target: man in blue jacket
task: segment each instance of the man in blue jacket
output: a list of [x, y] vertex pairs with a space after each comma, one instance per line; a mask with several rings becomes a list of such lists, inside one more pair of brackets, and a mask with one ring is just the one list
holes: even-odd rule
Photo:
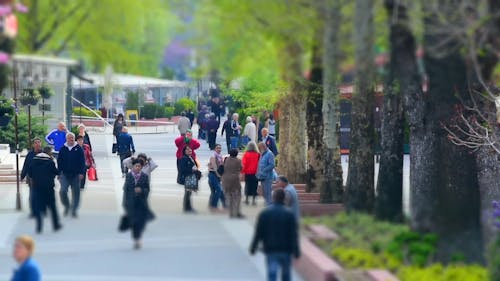
[[254, 255], [261, 241], [263, 244], [263, 249], [266, 256], [268, 277], [268, 280], [272, 281], [277, 280], [278, 271], [281, 267], [281, 280], [286, 281], [291, 280], [291, 270], [292, 256], [299, 259], [300, 253], [299, 238], [297, 220], [292, 212], [285, 208], [284, 204], [285, 198], [285, 191], [282, 189], [276, 189], [273, 194], [274, 204], [263, 210], [257, 220], [256, 228], [253, 240], [250, 247], [250, 253]]
[[46, 142], [51, 145], [54, 146], [54, 153], [53, 151], [54, 156], [57, 156], [60, 150], [64, 145], [66, 141], [66, 137], [67, 131], [65, 124], [63, 122], [59, 122], [57, 128], [50, 132], [45, 138]]
[[257, 174], [256, 173], [257, 178], [261, 183], [263, 192], [263, 196], [267, 205], [272, 204], [272, 185], [274, 177], [275, 159], [273, 153], [270, 151], [265, 143], [262, 142], [258, 144], [259, 151], [261, 152], [261, 156], [259, 160]]
[[118, 140], [118, 154], [120, 158], [120, 165], [122, 173], [122, 177], [125, 177], [127, 172], [128, 172], [128, 168], [124, 165], [123, 164], [123, 160], [132, 156], [135, 152], [135, 148], [132, 136], [128, 133], [128, 129], [127, 127], [123, 127], [122, 129], [122, 133], [119, 135]]
[[[80, 196], [80, 181], [83, 179], [86, 168], [83, 149], [76, 143], [74, 133], [67, 133], [66, 138], [66, 142], [60, 150], [58, 160], [57, 158], [58, 168], [60, 174], [59, 178], [61, 186], [60, 191], [60, 195], [61, 201], [65, 208], [64, 215], [67, 216], [71, 207], [72, 215], [75, 219], [77, 216], [77, 211], [79, 206]], [[71, 185], [72, 199], [72, 203], [71, 205], [68, 196], [68, 190]]]

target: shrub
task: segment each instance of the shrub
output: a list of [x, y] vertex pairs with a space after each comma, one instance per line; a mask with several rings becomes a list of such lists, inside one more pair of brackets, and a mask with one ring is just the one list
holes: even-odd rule
[[126, 110], [137, 110], [139, 106], [139, 94], [136, 92], [127, 92], [126, 97], [126, 105], [125, 103]]
[[174, 116], [175, 108], [176, 107], [170, 106], [166, 106], [164, 110], [165, 112], [165, 117], [168, 118], [172, 118]]
[[195, 102], [188, 98], [180, 98], [174, 105], [174, 109], [175, 107], [174, 114], [176, 115], [180, 115], [181, 112], [186, 111], [189, 109], [194, 110], [196, 106]]
[[411, 231], [403, 231], [394, 237], [393, 241], [388, 245], [387, 250], [390, 254], [398, 258], [403, 262], [421, 267], [431, 263], [433, 260], [434, 253], [436, 252], [437, 236], [433, 234], [421, 234]]
[[[18, 137], [20, 150], [26, 149], [30, 149], [30, 141], [28, 141], [28, 117], [26, 113], [23, 112], [18, 114]], [[11, 151], [15, 149], [15, 133], [14, 122], [12, 119], [7, 126], [0, 131], [0, 143], [10, 144]], [[31, 138], [39, 137], [43, 140], [47, 133], [47, 126], [42, 124], [42, 117], [31, 117], [31, 130], [32, 128]]]
[[421, 281], [425, 280], [440, 281], [488, 281], [488, 273], [484, 267], [473, 265], [453, 265], [444, 267], [440, 264], [435, 264], [426, 268], [412, 267], [404, 267], [399, 271], [398, 276], [402, 281]]
[[165, 112], [164, 107], [158, 104], [154, 103], [150, 103], [144, 105], [140, 112], [140, 116], [141, 118], [150, 119], [161, 118], [165, 117]]
[[73, 114], [76, 116], [94, 117], [96, 117], [96, 113], [99, 116], [101, 116], [101, 112], [99, 111], [90, 110], [86, 108], [82, 107], [73, 107]]

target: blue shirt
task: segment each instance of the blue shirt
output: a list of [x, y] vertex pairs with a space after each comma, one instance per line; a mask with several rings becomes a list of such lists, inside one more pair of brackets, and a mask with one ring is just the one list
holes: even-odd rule
[[41, 275], [38, 264], [30, 258], [28, 258], [18, 269], [14, 271], [14, 274], [11, 280], [12, 281], [41, 281]]
[[260, 180], [266, 180], [273, 179], [274, 177], [275, 159], [273, 154], [268, 148], [261, 156], [259, 160], [258, 166], [257, 177]]
[[133, 152], [135, 152], [135, 149], [132, 136], [130, 134], [126, 133], [121, 133], [118, 139], [118, 154], [126, 154], [132, 151]]
[[285, 193], [285, 206], [289, 208], [294, 214], [297, 220], [298, 222], [300, 218], [300, 212], [299, 201], [297, 192], [295, 188], [292, 184], [288, 184], [284, 189]]
[[66, 131], [60, 131], [57, 129], [55, 129], [49, 133], [45, 138], [46, 142], [49, 144], [54, 146], [54, 150], [57, 152], [63, 147], [66, 141]]

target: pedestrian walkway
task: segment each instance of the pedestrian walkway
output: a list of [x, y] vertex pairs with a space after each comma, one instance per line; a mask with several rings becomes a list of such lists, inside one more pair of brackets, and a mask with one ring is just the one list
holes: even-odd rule
[[[264, 255], [249, 256], [248, 250], [253, 230], [254, 219], [263, 205], [262, 199], [259, 203], [260, 208], [244, 206], [243, 213], [249, 217], [245, 220], [230, 220], [227, 214], [211, 215], [208, 210], [209, 189], [206, 176], [202, 178], [200, 192], [193, 198], [194, 206], [199, 212], [195, 215], [186, 215], [182, 213], [183, 187], [176, 184], [175, 147], [173, 143], [176, 133], [161, 134], [133, 135], [137, 152], [144, 152], [150, 156], [159, 164], [159, 168], [152, 173], [152, 189], [150, 197], [151, 206], [158, 218], [148, 225], [143, 239], [145, 247], [138, 251], [132, 250], [132, 241], [130, 233], [121, 233], [117, 231], [119, 217], [122, 213], [121, 201], [123, 180], [120, 173], [118, 156], [111, 154], [112, 135], [91, 135], [97, 166], [99, 181], [89, 182], [82, 196], [82, 204], [78, 219], [62, 217], [63, 230], [54, 234], [48, 219], [45, 220], [44, 231], [40, 236], [35, 234], [35, 221], [28, 219], [27, 204], [27, 187], [23, 184], [23, 212], [15, 212], [15, 184], [0, 185], [0, 280], [8, 280], [15, 265], [11, 257], [11, 244], [16, 236], [22, 234], [33, 235], [38, 245], [34, 254], [42, 269], [44, 280], [63, 280], [67, 281], [92, 280], [160, 280], [164, 281], [175, 280], [265, 280]], [[208, 158], [211, 154], [206, 143], [202, 141], [202, 147], [197, 153], [205, 175]], [[60, 213], [62, 209], [59, 203], [58, 209]], [[294, 280], [300, 280], [297, 276]]]

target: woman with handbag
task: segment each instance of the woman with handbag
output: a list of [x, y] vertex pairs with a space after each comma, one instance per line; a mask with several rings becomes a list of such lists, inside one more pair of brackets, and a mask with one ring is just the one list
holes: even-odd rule
[[224, 172], [222, 176], [222, 186], [223, 186], [225, 195], [228, 200], [229, 204], [229, 212], [231, 218], [245, 218], [241, 213], [240, 202], [241, 204], [241, 191], [240, 174], [242, 167], [241, 160], [237, 158], [238, 154], [238, 149], [234, 148], [230, 150], [230, 157], [226, 158], [224, 162]]
[[[79, 134], [76, 138], [77, 142], [82, 148], [84, 152], [85, 164], [86, 171], [83, 176], [83, 177], [80, 181], [80, 189], [84, 190], [86, 182], [87, 172], [90, 168], [94, 168], [95, 170], [95, 161], [93, 156], [92, 151], [89, 145], [84, 143], [84, 137], [80, 135]], [[97, 178], [91, 179], [93, 178], [89, 178], [89, 180], [97, 180]]]
[[184, 185], [185, 189], [183, 204], [183, 208], [184, 212], [189, 213], [195, 213], [196, 211], [192, 208], [191, 197], [192, 193], [198, 191], [198, 182], [201, 177], [201, 173], [197, 164], [193, 156], [193, 150], [188, 146], [183, 147], [183, 156], [180, 160], [179, 164], [180, 180]]
[[144, 163], [142, 159], [133, 159], [133, 167], [129, 173], [127, 173], [124, 188], [123, 205], [125, 209], [126, 215], [129, 225], [132, 229], [132, 236], [134, 240], [134, 248], [139, 250], [142, 246], [141, 238], [147, 222], [155, 218], [149, 207], [148, 199], [150, 188], [149, 178], [142, 170]]
[[226, 209], [226, 206], [224, 198], [224, 194], [222, 190], [221, 183], [221, 178], [224, 172], [223, 163], [224, 165], [222, 154], [221, 155], [222, 148], [220, 144], [215, 144], [214, 154], [209, 158], [208, 169], [209, 173], [208, 178], [208, 182], [210, 187], [211, 193], [209, 201], [209, 207], [212, 212], [218, 211], [218, 201], [220, 200], [224, 209]]

